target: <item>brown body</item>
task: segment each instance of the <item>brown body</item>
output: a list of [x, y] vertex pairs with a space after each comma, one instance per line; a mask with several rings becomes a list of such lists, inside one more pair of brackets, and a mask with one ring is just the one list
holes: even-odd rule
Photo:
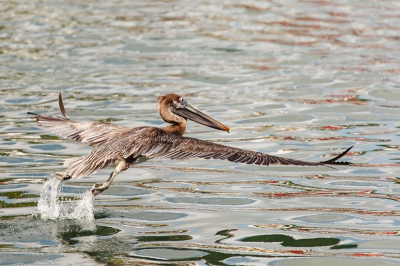
[[177, 94], [168, 94], [158, 98], [158, 110], [163, 120], [171, 125], [162, 128], [152, 127], [145, 127], [129, 128], [109, 123], [100, 123], [80, 122], [69, 119], [65, 110], [60, 92], [59, 99], [60, 109], [64, 117], [34, 114], [38, 124], [57, 135], [78, 141], [93, 147], [92, 152], [85, 156], [66, 160], [64, 165], [68, 166], [63, 179], [86, 177], [108, 166], [116, 165], [116, 168], [106, 183], [95, 185], [92, 190], [95, 196], [107, 188], [118, 173], [127, 169], [134, 163], [138, 163], [142, 159], [160, 158], [177, 159], [199, 158], [228, 160], [234, 162], [262, 165], [278, 164], [283, 165], [301, 165], [316, 166], [330, 164], [349, 164], [342, 162], [335, 162], [349, 151], [351, 147], [338, 156], [330, 160], [322, 162], [310, 162], [280, 157], [258, 152], [231, 147], [187, 137], [183, 137], [188, 119], [216, 129], [229, 131], [229, 128], [199, 111], [188, 103]]

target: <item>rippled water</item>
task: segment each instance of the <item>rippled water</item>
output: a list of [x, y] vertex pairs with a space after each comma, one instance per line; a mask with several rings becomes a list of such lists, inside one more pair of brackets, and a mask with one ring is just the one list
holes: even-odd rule
[[[400, 2], [394, 1], [143, 1], [12, 1], [0, 1], [0, 230], [0, 265], [31, 265], [133, 265], [323, 265], [399, 265], [399, 173], [400, 57]], [[156, 97], [168, 93], [178, 93], [202, 110], [233, 129], [230, 134], [189, 123], [187, 132], [189, 136], [237, 147], [313, 161], [324, 160], [355, 144], [351, 153], [343, 159], [357, 165], [340, 167], [336, 170], [323, 167], [267, 167], [244, 165], [214, 160], [148, 161], [119, 175], [111, 188], [95, 199], [93, 213], [77, 220], [71, 213], [79, 207], [90, 211], [91, 201], [83, 194], [96, 182], [104, 182], [112, 170], [108, 169], [88, 178], [66, 182], [58, 195], [38, 206], [38, 200], [52, 180], [51, 173], [64, 171], [63, 159], [87, 154], [91, 149], [70, 140], [60, 139], [38, 127], [26, 112], [45, 112], [42, 107], [58, 113], [57, 94], [62, 91], [69, 116], [77, 120], [110, 121], [126, 126], [164, 126], [156, 110]], [[46, 210], [55, 210], [58, 205], [64, 219], [45, 219]]]

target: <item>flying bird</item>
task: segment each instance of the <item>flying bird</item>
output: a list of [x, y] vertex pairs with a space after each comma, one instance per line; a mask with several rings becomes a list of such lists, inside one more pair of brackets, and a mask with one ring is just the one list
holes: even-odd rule
[[349, 165], [349, 162], [338, 162], [337, 160], [344, 156], [352, 147], [330, 160], [319, 162], [311, 162], [281, 157], [258, 152], [223, 145], [189, 137], [183, 137], [188, 119], [212, 128], [229, 132], [230, 128], [213, 119], [190, 104], [178, 94], [169, 94], [158, 97], [158, 111], [164, 121], [171, 125], [161, 128], [148, 126], [131, 128], [104, 122], [97, 123], [76, 121], [69, 118], [64, 107], [61, 92], [58, 97], [60, 110], [64, 117], [51, 114], [45, 115], [28, 112], [28, 114], [33, 115], [38, 125], [61, 137], [71, 139], [93, 147], [92, 151], [86, 156], [68, 159], [63, 164], [68, 167], [64, 175], [57, 177], [63, 181], [73, 178], [82, 178], [95, 173], [109, 166], [115, 166], [115, 169], [105, 183], [96, 183], [91, 190], [94, 197], [108, 188], [119, 173], [126, 170], [134, 164], [140, 163], [146, 160], [155, 158], [176, 159], [202, 158], [207, 159], [218, 159], [250, 164], [263, 165], [291, 165], [310, 166], [333, 165]]

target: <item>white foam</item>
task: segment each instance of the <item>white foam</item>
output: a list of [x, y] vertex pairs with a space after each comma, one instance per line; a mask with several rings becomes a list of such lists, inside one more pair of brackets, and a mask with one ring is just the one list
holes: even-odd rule
[[77, 219], [94, 220], [93, 207], [93, 198], [92, 194], [90, 190], [81, 195], [79, 200], [67, 202], [63, 201], [59, 201], [59, 197], [61, 188], [64, 183], [57, 179], [55, 174], [51, 174], [48, 180], [44, 183], [43, 187], [38, 204], [37, 214], [39, 214], [42, 219], [60, 220], [67, 219]]

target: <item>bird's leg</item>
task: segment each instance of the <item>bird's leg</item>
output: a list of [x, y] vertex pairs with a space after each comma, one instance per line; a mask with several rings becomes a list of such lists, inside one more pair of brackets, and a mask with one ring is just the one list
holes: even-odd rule
[[120, 172], [124, 171], [129, 168], [132, 163], [137, 159], [135, 158], [130, 157], [125, 159], [124, 159], [119, 162], [116, 168], [111, 174], [107, 181], [104, 183], [96, 183], [91, 189], [93, 196], [95, 196], [101, 193], [105, 190], [110, 186], [114, 179]]
[[117, 167], [111, 174], [107, 181], [104, 183], [98, 183], [94, 184], [91, 190], [93, 195], [94, 196], [95, 196], [101, 193], [105, 190], [108, 189], [114, 179], [120, 172], [120, 171]]
[[61, 181], [65, 181], [71, 179], [72, 177], [66, 173], [55, 172], [56, 178]]

